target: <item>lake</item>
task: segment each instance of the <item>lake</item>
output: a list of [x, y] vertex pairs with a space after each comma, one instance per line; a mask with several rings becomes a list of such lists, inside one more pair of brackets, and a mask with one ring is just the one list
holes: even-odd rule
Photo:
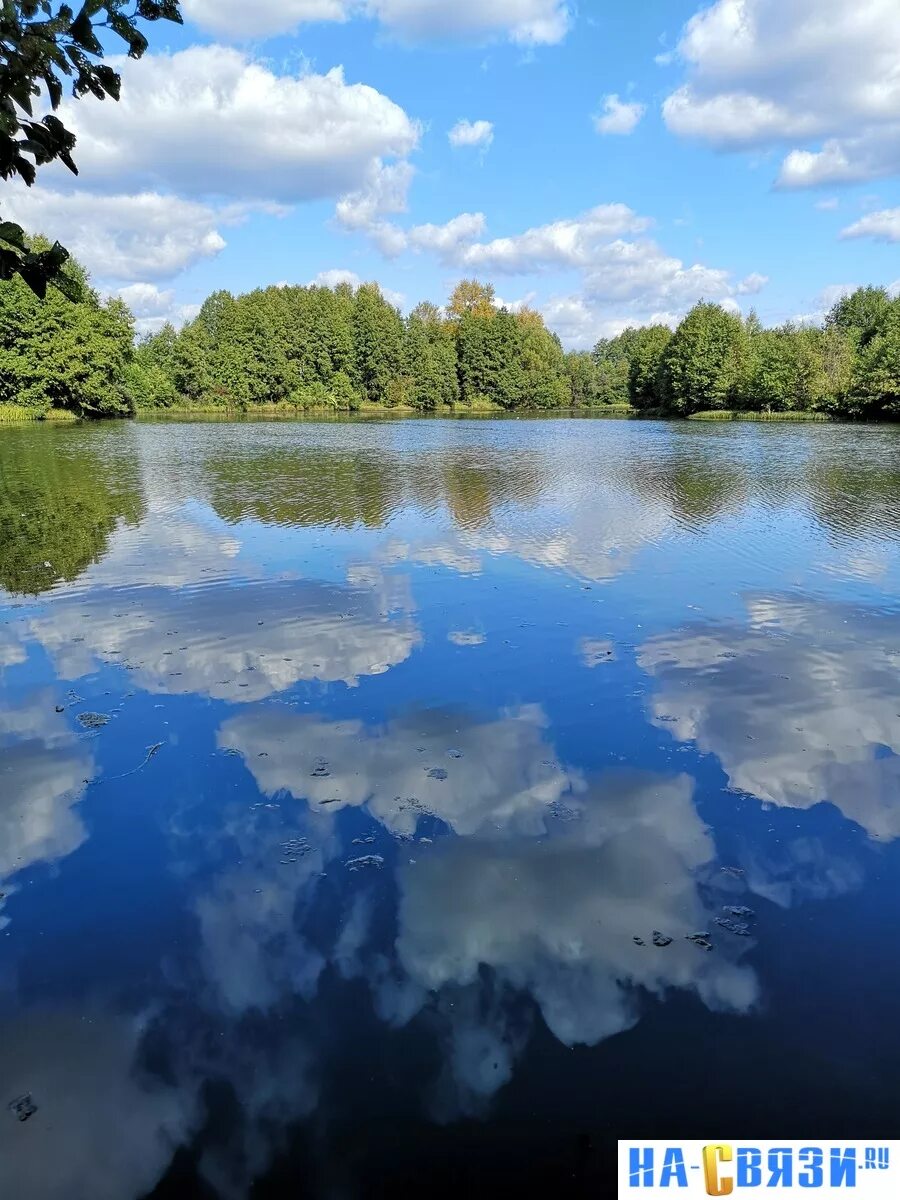
[[900, 1060], [900, 428], [543, 420], [140, 423], [0, 429], [0, 1196], [17, 1200], [451, 1196], [543, 1191], [596, 1197], [611, 1180], [616, 1137], [881, 1138], [897, 1135]]

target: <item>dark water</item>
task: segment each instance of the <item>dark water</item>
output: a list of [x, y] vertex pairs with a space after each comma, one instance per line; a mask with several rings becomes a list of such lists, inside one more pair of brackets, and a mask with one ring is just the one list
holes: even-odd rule
[[[900, 429], [551, 421], [139, 426], [0, 429], [0, 1194], [3, 1200], [515, 1194], [604, 1195], [615, 1137], [886, 1137], [900, 1134]], [[36, 1112], [23, 1122], [6, 1105], [29, 1093]]]

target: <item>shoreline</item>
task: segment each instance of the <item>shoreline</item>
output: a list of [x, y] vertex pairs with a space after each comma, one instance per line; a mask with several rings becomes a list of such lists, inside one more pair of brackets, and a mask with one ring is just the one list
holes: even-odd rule
[[[98, 420], [174, 421], [224, 421], [231, 422], [328, 420], [431, 419], [506, 419], [531, 420], [544, 418], [586, 420], [597, 419], [687, 421], [723, 424], [737, 422], [823, 424], [897, 424], [891, 421], [858, 421], [819, 412], [803, 412], [792, 410], [771, 413], [739, 410], [713, 410], [682, 416], [656, 410], [643, 410], [621, 405], [507, 411], [502, 408], [469, 409], [461, 406], [422, 411], [408, 406], [366, 406], [353, 410], [336, 410], [330, 407], [306, 408], [280, 405], [259, 405], [255, 410], [215, 407], [176, 406], [153, 409], [139, 409], [132, 415]], [[92, 423], [93, 418], [80, 417], [67, 410], [53, 410], [35, 415], [22, 406], [0, 404], [0, 427], [36, 424], [67, 425]]]

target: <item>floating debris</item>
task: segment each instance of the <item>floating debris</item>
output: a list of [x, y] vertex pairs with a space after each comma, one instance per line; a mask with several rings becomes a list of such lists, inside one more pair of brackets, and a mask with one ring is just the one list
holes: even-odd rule
[[737, 878], [742, 877], [745, 873], [743, 869], [735, 866], [724, 866], [720, 868], [721, 872]]
[[662, 948], [666, 947], [672, 943], [673, 939], [659, 931], [653, 931], [652, 936], [653, 945], [658, 948]]
[[76, 719], [81, 726], [87, 730], [98, 730], [104, 727], [110, 720], [109, 715], [95, 712], [85, 712], [77, 715]]
[[641, 947], [646, 947], [646, 942], [642, 938], [638, 936], [634, 936], [633, 939], [634, 944]]
[[426, 771], [428, 778], [442, 781], [448, 779], [448, 772], [442, 768], [431, 768]]
[[303, 837], [296, 837], [287, 840], [281, 844], [281, 849], [284, 856], [280, 861], [284, 865], [291, 865], [296, 863], [313, 851], [314, 848], [310, 845], [307, 839]]
[[315, 760], [315, 765], [313, 770], [311, 773], [311, 777], [316, 778], [322, 778], [329, 777], [328, 761], [320, 758]]
[[715, 920], [716, 924], [727, 931], [737, 936], [750, 937], [750, 928], [745, 922], [737, 921], [730, 918], [723, 918], [717, 917]]
[[148, 747], [147, 753], [144, 760], [136, 767], [122, 774], [105, 779], [85, 780], [85, 783], [89, 785], [98, 785], [105, 782], [110, 782], [120, 780], [130, 776], [142, 770], [162, 747], [165, 743], [157, 743]]
[[460, 759], [463, 757], [463, 753], [457, 749], [451, 749], [447, 751], [447, 755], [454, 759]]
[[735, 917], [747, 919], [753, 918], [755, 914], [751, 908], [744, 906], [724, 906], [724, 911]]
[[15, 1116], [18, 1121], [25, 1122], [39, 1110], [34, 1103], [30, 1094], [24, 1094], [10, 1102], [8, 1106], [9, 1111]]
[[55, 708], [56, 713], [61, 713], [65, 712], [65, 707], [61, 705], [56, 705]]
[[366, 837], [355, 838], [352, 840], [352, 844], [357, 845], [367, 844], [371, 844], [375, 842], [374, 834]]
[[340, 798], [330, 798], [323, 800], [319, 801], [320, 806], [324, 806], [336, 804], [341, 803]]
[[384, 864], [384, 860], [382, 856], [378, 855], [365, 855], [346, 861], [345, 866], [351, 871], [356, 871], [361, 869], [370, 868], [380, 869]]
[[693, 933], [686, 936], [686, 940], [706, 951], [710, 951], [714, 948], [707, 933]]

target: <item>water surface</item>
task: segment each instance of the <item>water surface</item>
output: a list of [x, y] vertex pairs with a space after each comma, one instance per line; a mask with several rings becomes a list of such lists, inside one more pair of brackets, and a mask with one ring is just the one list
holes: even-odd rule
[[[596, 1196], [609, 1180], [615, 1137], [885, 1137], [897, 1135], [900, 975], [900, 428], [494, 420], [377, 423], [113, 424], [100, 427], [0, 429], [0, 1196], [34, 1200], [495, 1195], [507, 1189]], [[26, 1095], [36, 1111], [23, 1122], [6, 1106]]]

